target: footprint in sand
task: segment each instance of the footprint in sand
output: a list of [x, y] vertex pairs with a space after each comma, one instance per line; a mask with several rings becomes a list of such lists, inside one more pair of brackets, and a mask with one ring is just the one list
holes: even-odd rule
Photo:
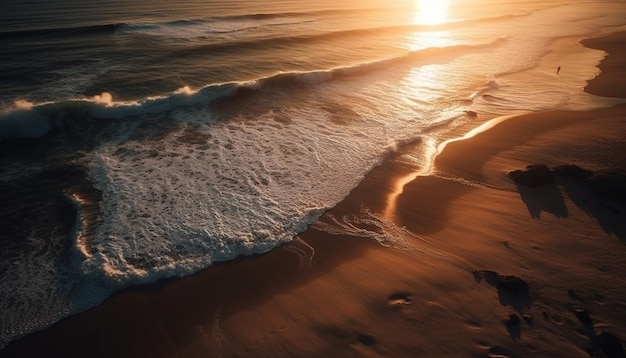
[[482, 327], [479, 321], [469, 319], [467, 320], [466, 321], [466, 326], [471, 329], [476, 330], [478, 330], [482, 328]]
[[549, 315], [549, 317], [552, 321], [552, 322], [560, 325], [563, 324], [564, 321], [561, 315], [557, 313], [552, 313], [554, 314]]
[[604, 296], [600, 294], [595, 294], [593, 300], [596, 304], [603, 305], [605, 304], [605, 296]]
[[357, 341], [366, 346], [371, 346], [375, 344], [376, 343], [376, 339], [372, 336], [365, 334], [358, 334], [356, 338], [357, 338]]
[[495, 346], [489, 349], [488, 348], [489, 356], [489, 357], [494, 358], [508, 358], [510, 353], [505, 349], [497, 346]]
[[396, 292], [398, 293], [391, 294], [387, 299], [387, 306], [391, 308], [397, 309], [401, 309], [411, 304], [411, 294], [407, 292]]
[[585, 302], [584, 298], [579, 295], [575, 290], [568, 290], [567, 292], [569, 297], [572, 299], [579, 301], [579, 302], [583, 303]]

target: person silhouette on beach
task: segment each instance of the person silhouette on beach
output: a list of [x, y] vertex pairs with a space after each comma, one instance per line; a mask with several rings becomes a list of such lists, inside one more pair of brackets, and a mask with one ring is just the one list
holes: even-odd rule
[[558, 66], [556, 72], [557, 75], [559, 75], [561, 68], [561, 66]]

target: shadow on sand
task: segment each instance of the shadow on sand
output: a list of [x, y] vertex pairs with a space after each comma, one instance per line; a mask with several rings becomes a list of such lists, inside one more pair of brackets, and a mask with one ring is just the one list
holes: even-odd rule
[[587, 349], [588, 354], [593, 357], [624, 358], [626, 357], [623, 347], [618, 337], [611, 333], [604, 331], [596, 332], [592, 319], [588, 311], [579, 306], [573, 306], [571, 308], [574, 314], [582, 326], [580, 333], [585, 335], [588, 337], [590, 344]]
[[626, 175], [614, 173], [596, 173], [571, 165], [561, 166], [550, 169], [542, 165], [529, 165], [525, 171], [517, 170], [508, 174], [515, 181], [522, 200], [526, 205], [532, 218], [540, 219], [543, 212], [553, 215], [558, 218], [565, 218], [569, 215], [564, 198], [569, 198], [575, 205], [595, 219], [606, 233], [616, 235], [622, 242], [626, 243]]
[[516, 276], [502, 275], [490, 270], [473, 271], [474, 279], [478, 284], [485, 280], [491, 286], [495, 287], [497, 291], [500, 304], [506, 306], [513, 308], [517, 313], [512, 313], [509, 316], [507, 320], [503, 322], [510, 336], [514, 340], [521, 340], [521, 325], [522, 321], [518, 315], [520, 313], [528, 325], [532, 327], [532, 320], [529, 315], [524, 312], [530, 309], [533, 300], [530, 292], [529, 285], [522, 279]]

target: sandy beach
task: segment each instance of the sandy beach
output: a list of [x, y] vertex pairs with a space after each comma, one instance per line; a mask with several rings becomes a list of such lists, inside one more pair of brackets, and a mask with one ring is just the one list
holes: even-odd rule
[[[468, 138], [447, 143], [436, 157], [433, 169], [420, 175], [403, 158], [412, 148], [397, 153], [371, 172], [350, 195], [292, 242], [268, 253], [215, 265], [191, 277], [132, 288], [115, 295], [96, 308], [60, 321], [51, 328], [21, 338], [0, 352], [1, 357], [392, 357], [624, 357], [626, 330], [626, 207], [623, 176], [626, 172], [626, 105], [587, 111], [549, 111], [508, 118]], [[599, 66], [602, 73], [584, 89], [591, 94], [626, 98], [626, 31], [583, 41], [584, 46], [601, 49], [610, 54]], [[546, 165], [549, 175], [529, 184], [516, 184], [509, 173], [536, 164]], [[407, 177], [412, 179], [398, 195], [390, 195]]]

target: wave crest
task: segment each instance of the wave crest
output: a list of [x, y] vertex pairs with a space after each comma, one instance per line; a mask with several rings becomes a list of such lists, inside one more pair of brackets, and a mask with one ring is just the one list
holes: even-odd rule
[[49, 103], [34, 104], [24, 100], [16, 101], [13, 108], [0, 114], [0, 140], [15, 138], [36, 138], [44, 136], [53, 128], [63, 128], [68, 120], [74, 120], [78, 117], [84, 120], [113, 118], [118, 119], [167, 112], [177, 108], [198, 105], [208, 105], [217, 99], [234, 98], [242, 98], [254, 92], [268, 90], [288, 91], [296, 87], [317, 85], [343, 77], [364, 75], [369, 73], [405, 63], [410, 65], [417, 64], [438, 63], [448, 61], [466, 52], [488, 49], [501, 44], [506, 39], [502, 38], [491, 43], [479, 45], [461, 45], [437, 48], [430, 48], [414, 51], [401, 56], [325, 70], [278, 73], [274, 75], [246, 82], [232, 82], [208, 85], [196, 90], [186, 86], [180, 88], [173, 92], [160, 96], [155, 96], [133, 101], [116, 101], [112, 93], [105, 92], [90, 98]]

